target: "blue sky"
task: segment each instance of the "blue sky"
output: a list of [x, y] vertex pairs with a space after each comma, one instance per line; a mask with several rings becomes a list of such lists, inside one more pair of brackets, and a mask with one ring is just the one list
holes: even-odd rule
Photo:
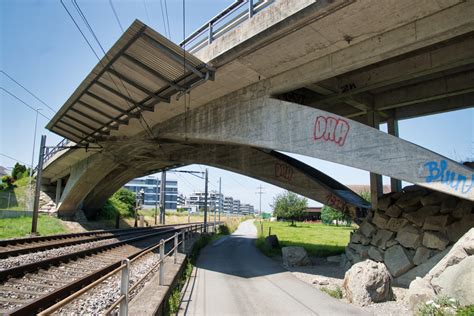
[[[97, 64], [97, 60], [77, 30], [58, 0], [2, 0], [0, 4], [0, 68], [29, 89], [55, 110], [59, 109], [93, 67]], [[442, 154], [457, 161], [474, 159], [474, 109], [470, 109], [399, 122], [400, 137]], [[35, 112], [3, 91], [0, 91], [0, 165], [10, 167], [16, 162], [5, 155], [29, 164], [31, 160], [35, 117]], [[282, 189], [242, 176], [210, 167], [210, 189], [218, 189], [218, 178], [222, 176], [222, 186], [224, 194], [233, 196], [258, 207], [257, 186], [262, 185], [267, 193], [262, 196], [262, 208], [267, 211], [273, 198]], [[107, 0], [77, 0], [106, 51], [119, 38], [121, 31]], [[139, 19], [166, 36], [162, 15], [161, 5], [166, 1], [154, 0], [112, 0], [124, 29], [128, 27], [135, 19]], [[232, 0], [187, 0], [185, 32], [188, 35], [232, 2]], [[370, 180], [367, 172], [311, 158], [293, 155], [346, 184], [367, 184]], [[167, 0], [171, 39], [176, 42], [183, 40], [182, 0]], [[14, 94], [34, 108], [42, 108], [41, 113], [50, 119], [54, 113], [7, 78], [4, 74], [0, 73], [0, 86]], [[171, 176], [178, 179], [180, 191], [186, 194], [203, 188], [203, 180], [183, 174]], [[55, 145], [62, 138], [43, 129], [49, 120], [39, 115], [36, 152], [41, 134], [47, 134], [47, 145]], [[63, 0], [70, 10], [74, 12], [71, 0]], [[204, 166], [189, 166], [187, 170], [202, 170]]]

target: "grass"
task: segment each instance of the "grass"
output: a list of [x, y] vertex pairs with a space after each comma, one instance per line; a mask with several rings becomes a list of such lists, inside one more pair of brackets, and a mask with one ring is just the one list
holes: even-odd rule
[[[354, 228], [350, 227], [331, 226], [318, 223], [313, 224], [298, 222], [295, 226], [291, 226], [289, 222], [282, 222], [254, 221], [259, 233], [259, 237], [256, 244], [261, 251], [268, 256], [281, 255], [281, 249], [270, 249], [266, 244], [264, 239], [267, 235], [271, 226], [271, 234], [277, 235], [281, 247], [288, 246], [303, 246], [310, 256], [326, 257], [343, 253], [349, 241], [350, 233]], [[263, 235], [261, 229], [261, 223], [263, 223]]]
[[[29, 192], [30, 186], [29, 187], [30, 177], [24, 177], [14, 182], [15, 186], [13, 189], [9, 189], [0, 191], [0, 209], [17, 210], [28, 210], [28, 203], [31, 196], [31, 192]], [[32, 187], [33, 189], [35, 184], [33, 180]]]
[[338, 286], [334, 289], [330, 289], [326, 287], [321, 287], [320, 289], [321, 291], [326, 293], [330, 296], [337, 299], [341, 299], [343, 298], [343, 294], [342, 289]]
[[[32, 217], [22, 216], [24, 217], [10, 218], [4, 218], [0, 219], [0, 239], [12, 238], [25, 237], [30, 233], [31, 229]], [[38, 219], [38, 231], [40, 235], [48, 235], [64, 233], [68, 232], [62, 224], [60, 220], [56, 218], [45, 215], [40, 215]]]

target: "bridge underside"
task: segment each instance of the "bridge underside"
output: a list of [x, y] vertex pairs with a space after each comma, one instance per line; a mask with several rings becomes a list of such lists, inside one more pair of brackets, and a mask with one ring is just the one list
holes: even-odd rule
[[[224, 41], [232, 36], [232, 31], [199, 53], [194, 65], [174, 81], [155, 88], [160, 73], [144, 60], [134, 62], [133, 72], [149, 90], [162, 90], [134, 93], [144, 99], [123, 100], [124, 91], [114, 91], [114, 97], [104, 101], [107, 78], [92, 72], [48, 127], [75, 130], [75, 140], [102, 146], [99, 154], [78, 149], [69, 151], [47, 165], [44, 171], [45, 177], [53, 182], [69, 177], [58, 207], [60, 213], [68, 216], [81, 206], [93, 214], [113, 192], [129, 180], [156, 170], [194, 163], [207, 164], [253, 177], [299, 193], [325, 204], [332, 204], [358, 218], [363, 201], [352, 192], [333, 179], [278, 152], [289, 152], [317, 158], [365, 170], [371, 173], [372, 200], [376, 204], [382, 174], [392, 178], [392, 189], [398, 189], [401, 180], [474, 201], [474, 173], [471, 169], [436, 153], [398, 138], [397, 120], [473, 107], [474, 98], [474, 3], [469, 1], [416, 2], [400, 0], [389, 5], [379, 1], [319, 1], [309, 5], [283, 23], [277, 23], [258, 34], [254, 34], [232, 49]], [[172, 48], [171, 43], [136, 21], [109, 53], [119, 71], [141, 56], [140, 47], [126, 46], [137, 35], [141, 45], [152, 43], [155, 50], [162, 44]], [[96, 126], [89, 120], [77, 125], [78, 115], [91, 114], [90, 97], [99, 94], [95, 101], [101, 113], [115, 108], [119, 99], [122, 107], [115, 116]], [[275, 1], [273, 14], [256, 15], [247, 25], [242, 25], [236, 35], [243, 38], [259, 25], [258, 20], [284, 14], [277, 6], [286, 1]], [[191, 98], [182, 95], [184, 90], [173, 90], [176, 85], [186, 83], [186, 75], [196, 81], [208, 78], [215, 70], [215, 81], [206, 81], [194, 86]], [[369, 23], [362, 17], [367, 11], [384, 17]], [[387, 121], [389, 134], [378, 131], [379, 124]], [[227, 51], [212, 57], [205, 55], [226, 47]], [[111, 67], [106, 71], [113, 75], [118, 70]], [[181, 98], [175, 98], [171, 91], [179, 91]], [[338, 30], [329, 29], [335, 22], [339, 25]], [[150, 127], [144, 131], [143, 122], [149, 122]], [[134, 102], [131, 110], [123, 103]], [[173, 48], [178, 56], [183, 51]], [[397, 6], [395, 15], [390, 6]]]

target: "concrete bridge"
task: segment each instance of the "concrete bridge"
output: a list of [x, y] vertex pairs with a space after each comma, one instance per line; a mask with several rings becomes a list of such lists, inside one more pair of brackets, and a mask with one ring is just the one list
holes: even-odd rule
[[[218, 16], [181, 45], [187, 52], [139, 21], [135, 21], [85, 79], [46, 127], [70, 141], [66, 149], [55, 150], [46, 162], [43, 174], [45, 185], [56, 186], [59, 215], [69, 216], [82, 207], [91, 216], [114, 191], [133, 178], [157, 171], [193, 163], [205, 164], [247, 175], [296, 192], [349, 213], [356, 219], [363, 218], [369, 205], [350, 189], [314, 168], [284, 155], [280, 151], [306, 155], [365, 170], [371, 173], [371, 192], [374, 203], [381, 194], [381, 175], [392, 177], [392, 191], [400, 190], [400, 180], [474, 201], [474, 175], [471, 169], [436, 153], [398, 138], [397, 120], [471, 107], [474, 99], [474, 2], [457, 0], [427, 1], [378, 1], [374, 0], [294, 1], [275, 0], [254, 2], [238, 1], [232, 10], [246, 10], [220, 28], [214, 27], [225, 14]], [[378, 130], [379, 123], [388, 123], [388, 134]]]

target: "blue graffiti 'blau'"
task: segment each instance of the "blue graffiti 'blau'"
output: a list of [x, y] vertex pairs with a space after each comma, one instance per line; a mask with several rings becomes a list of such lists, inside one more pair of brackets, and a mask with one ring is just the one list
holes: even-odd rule
[[448, 169], [448, 165], [446, 160], [441, 160], [439, 163], [435, 161], [430, 161], [424, 164], [424, 166], [428, 171], [428, 175], [426, 178], [427, 183], [438, 181], [444, 184], [448, 185], [452, 188], [457, 191], [460, 189], [463, 194], [468, 193], [472, 188], [474, 184], [474, 174], [471, 175], [471, 180], [469, 184], [467, 177]]

